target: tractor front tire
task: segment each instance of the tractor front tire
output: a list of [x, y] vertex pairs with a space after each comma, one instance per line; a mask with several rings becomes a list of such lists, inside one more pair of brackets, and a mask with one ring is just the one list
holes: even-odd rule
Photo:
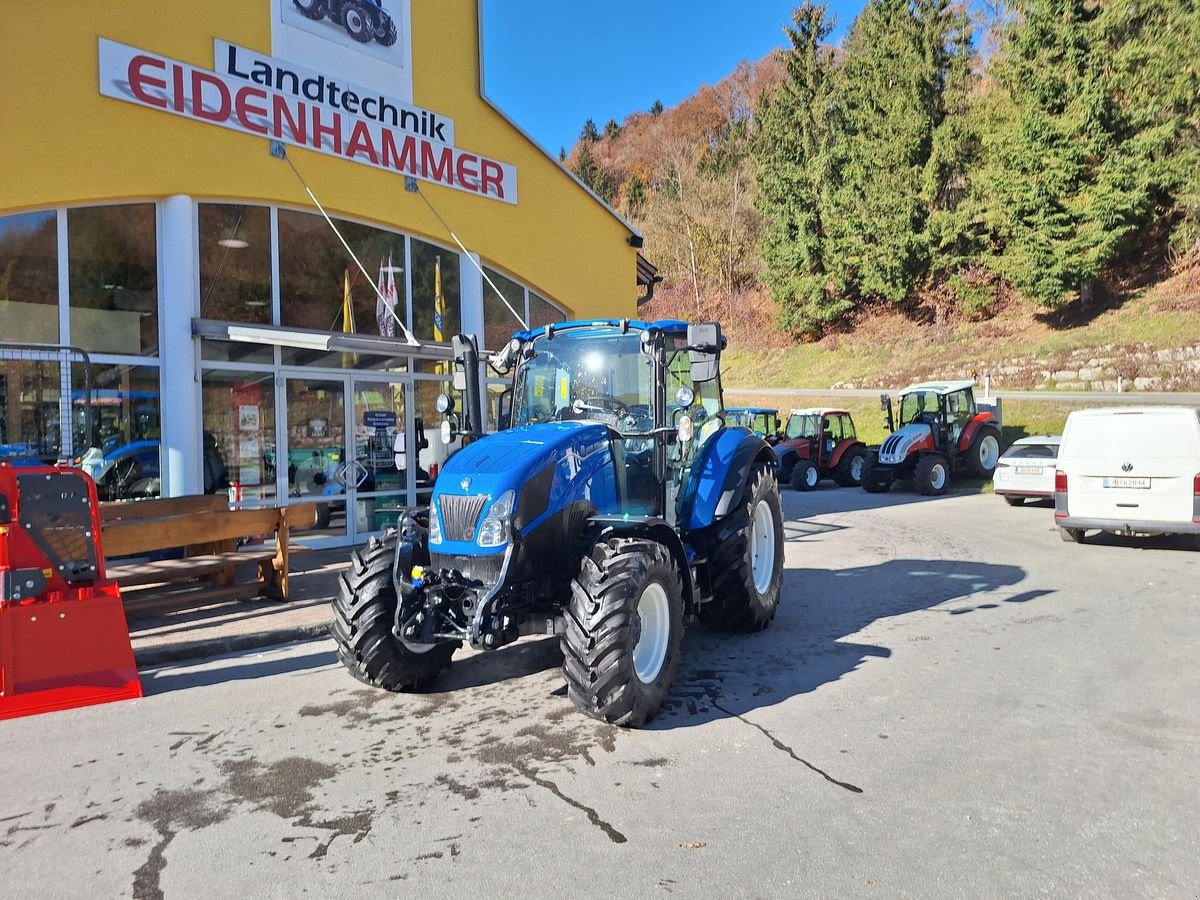
[[644, 724], [658, 712], [666, 698], [678, 666], [683, 630], [683, 604], [680, 572], [669, 550], [659, 543], [638, 539], [614, 538], [594, 544], [591, 554], [583, 559], [579, 575], [571, 582], [571, 598], [564, 614], [565, 629], [562, 636], [563, 672], [570, 700], [584, 713], [607, 723], [634, 728]]
[[914, 475], [914, 481], [918, 490], [922, 495], [933, 496], [945, 494], [949, 488], [950, 478], [950, 467], [945, 457], [936, 453], [928, 453], [921, 456], [916, 465]]
[[834, 472], [834, 480], [840, 487], [853, 487], [861, 485], [866, 467], [867, 454], [861, 449], [850, 449], [844, 453]]
[[389, 47], [395, 44], [398, 36], [396, 24], [390, 15], [385, 12], [380, 12], [380, 20], [378, 26], [375, 30], [375, 37], [378, 43], [384, 47]]
[[983, 425], [973, 436], [967, 452], [966, 464], [968, 469], [973, 476], [986, 479], [991, 478], [995, 470], [1000, 456], [1001, 434], [998, 429], [990, 425]]
[[374, 27], [368, 12], [363, 5], [355, 0], [351, 0], [345, 4], [342, 14], [342, 22], [345, 29], [352, 39], [360, 43], [367, 43], [374, 37]]
[[809, 460], [800, 460], [793, 468], [791, 475], [791, 486], [798, 491], [810, 491], [816, 488], [820, 480], [820, 473], [816, 466]]
[[783, 563], [783, 519], [777, 482], [767, 466], [760, 464], [752, 468], [742, 503], [736, 511], [718, 524], [709, 555], [709, 568], [713, 575], [713, 597], [699, 607], [698, 618], [709, 629], [728, 632], [754, 632], [766, 628], [775, 616], [780, 597]]
[[327, 13], [327, 0], [293, 0], [293, 4], [300, 13], [307, 18], [314, 20], [321, 20]]
[[453, 654], [460, 644], [456, 641], [417, 645], [401, 642], [392, 632], [399, 600], [392, 577], [398, 538], [394, 532], [381, 539], [373, 538], [363, 551], [353, 551], [348, 569], [339, 576], [338, 590], [332, 604], [333, 618], [331, 630], [339, 658], [354, 678], [368, 685], [392, 691], [413, 690], [421, 687], [449, 665]]
[[874, 473], [877, 463], [877, 458], [873, 455], [867, 455], [862, 466], [861, 486], [867, 493], [884, 493], [890, 490], [892, 482], [877, 478]]

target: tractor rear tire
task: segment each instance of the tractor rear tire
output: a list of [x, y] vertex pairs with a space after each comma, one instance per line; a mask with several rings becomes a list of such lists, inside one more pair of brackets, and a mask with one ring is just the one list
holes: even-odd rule
[[930, 453], [921, 456], [917, 462], [914, 473], [914, 482], [920, 494], [930, 496], [942, 495], [947, 492], [950, 482], [950, 467], [945, 457], [940, 454]]
[[709, 629], [738, 633], [754, 632], [766, 628], [775, 616], [780, 597], [783, 563], [783, 519], [777, 482], [767, 466], [760, 464], [752, 468], [742, 503], [736, 511], [717, 525], [709, 555], [709, 569], [712, 573], [713, 597], [699, 607], [698, 618]]
[[[461, 642], [451, 641], [425, 645], [408, 644], [396, 638], [392, 632], [399, 600], [392, 577], [398, 537], [392, 532], [382, 539], [372, 538], [364, 551], [353, 551], [349, 568], [339, 576], [338, 590], [332, 604], [333, 618], [331, 632], [337, 646], [338, 657], [354, 678], [368, 685], [392, 691], [419, 689], [450, 664], [451, 658]], [[425, 556], [428, 563], [425, 548], [414, 548], [415, 556]]]
[[798, 491], [810, 491], [816, 488], [820, 480], [820, 472], [810, 460], [800, 460], [793, 468], [791, 475], [791, 486]]
[[839, 486], [846, 487], [861, 486], [866, 469], [867, 453], [861, 449], [851, 449], [845, 453], [835, 469], [834, 480]]
[[1000, 456], [1001, 434], [998, 429], [990, 425], [983, 425], [973, 436], [966, 455], [966, 466], [969, 472], [975, 477], [987, 479], [991, 478], [994, 472]]
[[636, 539], [614, 538], [594, 544], [591, 554], [583, 559], [579, 574], [571, 583], [571, 598], [564, 614], [565, 629], [560, 641], [564, 659], [562, 669], [570, 700], [584, 713], [607, 723], [634, 728], [644, 724], [658, 712], [666, 698], [678, 665], [683, 634], [683, 604], [680, 572], [669, 550], [656, 542]]

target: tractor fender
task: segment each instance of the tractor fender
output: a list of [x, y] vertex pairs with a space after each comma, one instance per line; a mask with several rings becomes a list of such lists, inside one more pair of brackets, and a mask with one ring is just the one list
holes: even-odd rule
[[631, 537], [652, 540], [668, 548], [680, 571], [685, 609], [689, 613], [694, 612], [695, 601], [690, 564], [682, 542], [676, 531], [664, 520], [656, 517], [638, 516], [608, 516], [599, 515], [588, 518], [588, 524], [595, 533], [597, 540], [612, 537]]
[[828, 468], [835, 468], [840, 462], [844, 455], [854, 448], [859, 448], [866, 452], [866, 445], [860, 441], [853, 439], [842, 440], [835, 450], [828, 463]]
[[992, 425], [999, 428], [999, 423], [993, 414], [985, 412], [976, 414], [963, 430], [958, 443], [959, 450], [963, 452], [967, 451], [970, 447], [976, 433], [985, 425]]
[[703, 445], [692, 467], [680, 499], [677, 521], [688, 531], [694, 531], [708, 527], [730, 513], [741, 499], [752, 467], [760, 462], [775, 468], [776, 458], [774, 450], [764, 441], [742, 426], [720, 429]]

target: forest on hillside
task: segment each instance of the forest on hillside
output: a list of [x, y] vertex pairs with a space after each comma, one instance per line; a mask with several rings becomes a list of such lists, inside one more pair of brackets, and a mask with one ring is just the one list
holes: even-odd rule
[[785, 30], [790, 47], [757, 62], [745, 62], [724, 79], [667, 110], [660, 104], [599, 128], [590, 119], [562, 162], [645, 234], [645, 253], [661, 270], [657, 310], [775, 329], [793, 339], [812, 339], [876, 307], [931, 311], [938, 318], [984, 319], [1014, 296], [1042, 311], [1101, 303], [1140, 273], [1187, 269], [1200, 281], [1200, 6], [1199, 0], [1000, 0], [968, 6], [949, 0], [869, 0], [836, 46], [829, 42], [835, 22], [824, 4], [803, 0]]

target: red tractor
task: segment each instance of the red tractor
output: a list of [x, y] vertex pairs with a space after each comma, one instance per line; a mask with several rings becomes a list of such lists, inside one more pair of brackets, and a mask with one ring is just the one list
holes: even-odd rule
[[831, 477], [841, 486], [859, 486], [869, 449], [857, 437], [851, 414], [844, 409], [803, 409], [790, 412], [781, 442], [774, 447], [779, 466], [778, 478], [781, 483], [790, 483], [795, 490], [808, 491], [816, 487], [822, 477]]
[[946, 493], [952, 475], [961, 473], [980, 478], [990, 478], [998, 462], [1001, 448], [1000, 422], [994, 410], [977, 406], [973, 393], [974, 381], [955, 381], [914, 384], [901, 391], [898, 424], [894, 418], [891, 398], [883, 394], [881, 401], [890, 435], [868, 456], [862, 478], [862, 487], [869, 492], [886, 492], [897, 479], [912, 479], [920, 493], [928, 496]]

